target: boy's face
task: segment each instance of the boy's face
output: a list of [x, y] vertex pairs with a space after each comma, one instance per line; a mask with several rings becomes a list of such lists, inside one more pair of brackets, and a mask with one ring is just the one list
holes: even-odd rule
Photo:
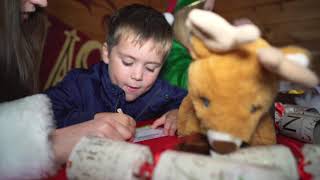
[[149, 90], [152, 86], [157, 78], [163, 63], [163, 54], [157, 52], [158, 45], [152, 40], [147, 40], [141, 45], [132, 40], [134, 38], [129, 36], [128, 38], [120, 38], [119, 43], [113, 47], [109, 55], [106, 42], [104, 45], [102, 52], [103, 61], [109, 65], [109, 75], [111, 79], [112, 83], [118, 86], [125, 92], [125, 96], [127, 101], [132, 101], [134, 100]]

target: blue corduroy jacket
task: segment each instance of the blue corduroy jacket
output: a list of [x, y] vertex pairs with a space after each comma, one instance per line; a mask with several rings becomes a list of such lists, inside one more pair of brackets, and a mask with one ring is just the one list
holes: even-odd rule
[[94, 65], [89, 69], [77, 69], [70, 71], [62, 81], [55, 86], [49, 89], [45, 92], [51, 100], [53, 110], [56, 121], [57, 127], [60, 128], [72, 125], [93, 119], [95, 114], [101, 112], [116, 112], [117, 108], [121, 108], [123, 112], [129, 115], [138, 121], [157, 118], [166, 112], [173, 109], [177, 109], [186, 95], [187, 95], [187, 91], [171, 85], [167, 82], [159, 79], [157, 79], [153, 87], [143, 95], [131, 102], [126, 102], [124, 91], [119, 87], [113, 84], [112, 83], [109, 77], [107, 64], [101, 62]]

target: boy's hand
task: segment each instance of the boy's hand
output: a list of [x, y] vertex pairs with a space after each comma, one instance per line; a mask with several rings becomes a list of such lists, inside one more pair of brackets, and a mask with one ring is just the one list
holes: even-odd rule
[[93, 121], [95, 121], [96, 125], [96, 129], [97, 131], [93, 134], [95, 135], [118, 140], [128, 140], [134, 137], [136, 124], [135, 120], [131, 117], [125, 114], [121, 113], [97, 113], [94, 117]]
[[162, 125], [164, 125], [164, 131], [165, 135], [169, 135], [171, 136], [175, 135], [175, 133], [177, 129], [177, 121], [178, 109], [173, 110], [169, 111], [153, 122], [152, 126], [150, 127], [155, 128], [156, 128]]
[[57, 129], [53, 132], [51, 136], [53, 143], [54, 152], [57, 160], [61, 164], [66, 162], [70, 153], [72, 149], [80, 139], [84, 136], [90, 135], [108, 138], [118, 140], [128, 140], [134, 136], [136, 123], [131, 117], [125, 114], [121, 113], [99, 113], [95, 115], [93, 120], [88, 121], [63, 128]]

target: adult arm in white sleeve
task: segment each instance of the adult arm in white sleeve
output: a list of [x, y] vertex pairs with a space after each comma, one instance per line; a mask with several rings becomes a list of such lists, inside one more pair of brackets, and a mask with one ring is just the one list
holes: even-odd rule
[[56, 162], [54, 149], [53, 147], [51, 135], [55, 129], [51, 107], [50, 99], [45, 95], [39, 94], [40, 95], [35, 95], [9, 102], [0, 103], [0, 123], [1, 121], [0, 132], [0, 179], [38, 179], [46, 177], [55, 173], [58, 166]]

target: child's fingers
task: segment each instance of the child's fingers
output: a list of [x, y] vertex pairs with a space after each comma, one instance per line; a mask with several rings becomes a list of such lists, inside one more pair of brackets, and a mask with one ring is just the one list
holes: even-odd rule
[[177, 128], [176, 124], [172, 124], [169, 130], [169, 134], [170, 136], [174, 136], [176, 132]]
[[100, 137], [101, 134], [104, 134], [102, 135], [106, 138], [108, 138], [116, 140], [124, 140], [120, 133], [115, 130], [117, 129], [112, 128], [114, 127], [109, 124], [107, 123], [103, 125], [99, 128], [99, 130], [101, 133], [98, 133]]
[[103, 112], [101, 113], [97, 113], [94, 115], [94, 119], [98, 119], [102, 118], [108, 114], [108, 113]]
[[126, 127], [130, 129], [134, 134], [136, 127], [135, 119], [134, 121], [132, 118], [128, 117], [124, 117], [124, 118], [117, 119], [116, 121]]
[[167, 117], [166, 115], [165, 126], [164, 124], [166, 134], [171, 136], [175, 135], [175, 134], [177, 127], [177, 120], [178, 110], [176, 109], [177, 110], [172, 110], [168, 112]]
[[155, 120], [151, 126], [151, 128], [155, 129], [156, 128], [164, 124], [165, 123], [165, 119], [164, 116], [160, 117], [159, 119]]
[[165, 135], [169, 135], [169, 130], [171, 126], [171, 123], [167, 122], [164, 124], [164, 133]]
[[177, 129], [176, 121], [175, 121], [172, 119], [167, 119], [164, 125], [164, 131], [165, 135], [174, 136]]
[[115, 124], [115, 127], [117, 130], [122, 136], [123, 137], [127, 140], [133, 137], [135, 133], [135, 127], [131, 126], [125, 126], [118, 122], [113, 123]]
[[108, 113], [104, 112], [106, 113], [97, 113], [94, 118], [95, 121], [98, 122], [98, 131], [106, 137], [113, 139], [120, 140], [127, 140], [133, 137], [135, 130], [136, 123], [135, 122], [131, 117], [125, 114], [121, 113]]
[[117, 116], [114, 118], [119, 122], [125, 126], [134, 126], [135, 128], [136, 124], [135, 121], [129, 116], [125, 114], [120, 113], [116, 113], [113, 115]]
[[95, 115], [95, 119], [98, 120], [98, 119], [104, 121], [113, 122], [111, 121], [116, 121], [120, 123], [124, 126], [128, 127], [134, 131], [135, 131], [136, 124], [135, 120], [131, 117], [125, 114], [121, 113], [98, 113]]
[[128, 116], [128, 120], [130, 125], [136, 127], [136, 122], [132, 117]]
[[134, 131], [136, 126], [136, 122], [132, 117], [128, 116], [130, 115], [122, 114], [123, 115], [122, 118], [119, 118], [121, 123], [124, 125], [134, 129]]
[[110, 120], [106, 123], [110, 123], [108, 124], [114, 128], [112, 129], [114, 129], [121, 135], [122, 139], [126, 140], [131, 138], [131, 136], [132, 138], [135, 131], [135, 128], [131, 126], [126, 126], [121, 123], [121, 122], [114, 120]]
[[127, 126], [129, 125], [136, 126], [136, 123], [134, 119], [130, 116], [126, 114], [122, 113], [117, 113], [101, 112], [103, 113], [99, 113], [95, 114], [94, 119], [107, 119], [111, 117], [113, 117], [113, 118], [118, 120], [123, 123], [123, 124]]

